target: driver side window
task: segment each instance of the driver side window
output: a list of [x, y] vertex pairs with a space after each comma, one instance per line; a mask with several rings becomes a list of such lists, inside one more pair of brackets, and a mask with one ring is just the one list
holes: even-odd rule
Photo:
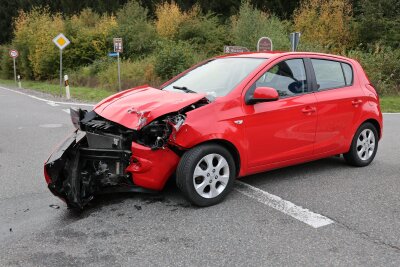
[[302, 59], [291, 59], [284, 61], [280, 62], [271, 68], [259, 78], [256, 82], [256, 87], [271, 87], [277, 90], [280, 97], [284, 97], [291, 96], [308, 92], [308, 88], [304, 63]]

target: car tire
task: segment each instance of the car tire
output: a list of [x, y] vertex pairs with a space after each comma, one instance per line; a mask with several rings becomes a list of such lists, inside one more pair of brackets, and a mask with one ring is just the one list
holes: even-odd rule
[[376, 154], [378, 147], [378, 133], [376, 127], [372, 124], [368, 122], [361, 125], [358, 129], [356, 133], [353, 138], [349, 152], [343, 154], [344, 158], [348, 164], [359, 167], [363, 167], [369, 165], [373, 160]]
[[176, 182], [178, 187], [184, 195], [192, 204], [203, 207], [207, 206], [211, 206], [221, 202], [232, 189], [236, 175], [236, 168], [233, 157], [229, 151], [220, 145], [214, 144], [204, 144], [193, 148], [185, 153], [182, 157], [178, 165], [176, 173]]

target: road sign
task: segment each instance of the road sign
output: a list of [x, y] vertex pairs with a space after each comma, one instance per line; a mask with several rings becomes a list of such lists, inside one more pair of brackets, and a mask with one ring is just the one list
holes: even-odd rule
[[17, 58], [19, 55], [18, 51], [13, 49], [9, 51], [9, 53], [10, 57], [15, 58]]
[[122, 53], [123, 51], [123, 45], [122, 38], [113, 38], [114, 50], [114, 52]]
[[266, 37], [262, 37], [258, 40], [257, 47], [257, 51], [260, 52], [269, 52], [273, 50], [273, 46], [272, 41], [270, 38]]
[[291, 44], [291, 51], [296, 51], [300, 40], [301, 33], [299, 32], [294, 32], [289, 35], [289, 36]]
[[117, 57], [118, 55], [118, 53], [116, 52], [109, 52], [108, 55], [110, 57]]
[[237, 46], [224, 46], [224, 53], [230, 54], [231, 53], [236, 53], [249, 52], [249, 49], [245, 47]]
[[70, 41], [61, 33], [58, 35], [52, 40], [55, 45], [59, 48], [60, 52], [60, 90], [60, 96], [62, 96], [62, 52], [64, 48], [70, 44]]
[[13, 59], [14, 76], [15, 83], [17, 83], [16, 68], [16, 60], [15, 60], [19, 55], [18, 51], [14, 49], [11, 49], [9, 52], [10, 57], [14, 58]]
[[60, 34], [56, 36], [53, 40], [53, 43], [61, 50], [62, 50], [71, 43], [70, 42], [61, 32]]

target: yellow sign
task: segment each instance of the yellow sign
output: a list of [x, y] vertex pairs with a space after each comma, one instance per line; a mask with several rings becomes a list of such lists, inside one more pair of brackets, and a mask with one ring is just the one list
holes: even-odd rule
[[56, 36], [53, 40], [53, 44], [54, 42], [55, 44], [58, 48], [62, 50], [71, 43], [70, 42], [61, 32], [60, 34]]

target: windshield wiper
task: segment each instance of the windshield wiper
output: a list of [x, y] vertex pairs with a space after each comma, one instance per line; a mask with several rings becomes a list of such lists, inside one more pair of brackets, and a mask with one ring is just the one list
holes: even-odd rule
[[176, 89], [184, 91], [187, 93], [198, 93], [194, 91], [187, 88], [188, 87], [182, 86], [173, 86], [174, 89]]

